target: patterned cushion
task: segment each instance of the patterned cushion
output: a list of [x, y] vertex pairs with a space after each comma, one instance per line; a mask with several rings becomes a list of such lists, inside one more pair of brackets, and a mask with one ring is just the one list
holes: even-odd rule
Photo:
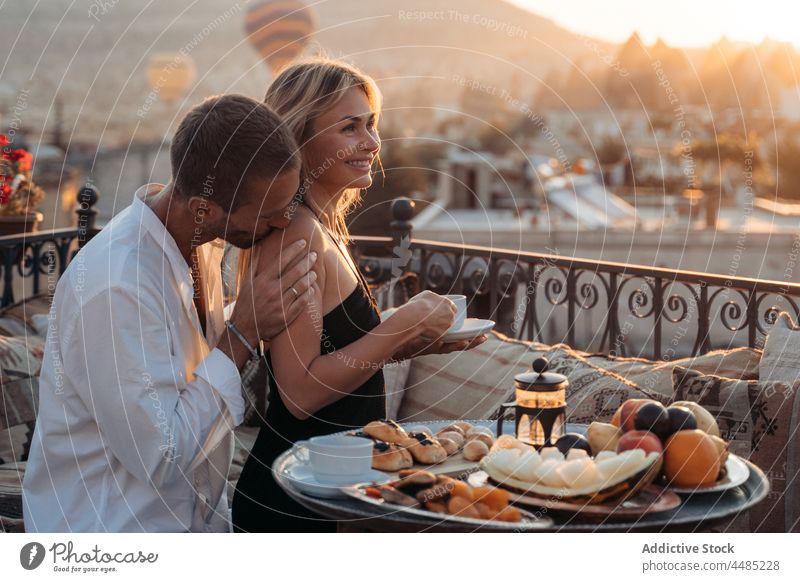
[[749, 348], [737, 348], [726, 350], [716, 350], [702, 355], [670, 361], [655, 361], [639, 358], [626, 358], [596, 354], [588, 355], [587, 360], [595, 365], [616, 373], [646, 390], [652, 390], [661, 394], [671, 397], [673, 388], [672, 372], [676, 366], [727, 378], [751, 380], [758, 380], [758, 370], [761, 357], [761, 350]]
[[675, 368], [675, 400], [688, 400], [697, 402], [716, 416], [722, 438], [730, 442], [730, 451], [751, 461], [764, 471], [770, 483], [770, 492], [765, 500], [750, 511], [750, 531], [778, 532], [787, 531], [800, 531], [800, 496], [796, 495], [797, 484], [800, 480], [800, 451], [797, 445], [800, 398], [796, 398], [799, 385], [791, 386], [780, 382], [738, 381]]
[[30, 446], [34, 428], [34, 422], [27, 423], [0, 429], [0, 465], [22, 461], [26, 461], [30, 450]]
[[4, 382], [0, 387], [0, 464], [27, 460], [38, 404], [38, 380], [34, 378], [27, 378], [11, 382]]
[[759, 366], [759, 379], [763, 382], [781, 382], [790, 386], [800, 381], [800, 327], [795, 326], [790, 315], [785, 312], [781, 312], [766, 338], [764, 353]]
[[674, 396], [672, 401], [695, 401], [709, 411], [715, 418], [720, 430], [720, 436], [730, 443], [729, 451], [748, 459], [751, 452], [753, 439], [753, 425], [751, 415], [751, 392], [757, 391], [758, 381], [735, 380], [712, 375], [706, 375], [696, 371], [676, 366], [673, 372], [674, 388]]
[[44, 353], [44, 340], [34, 333], [26, 337], [16, 337], [0, 336], [0, 382], [7, 383], [19, 379], [35, 376], [39, 374]]
[[0, 465], [0, 532], [24, 532], [24, 527], [22, 511], [22, 484], [26, 462]]
[[[27, 326], [31, 333], [35, 333], [32, 323], [32, 317], [37, 314], [41, 314], [48, 315], [53, 298], [48, 294], [44, 293], [27, 298], [27, 299], [8, 306], [0, 310], [0, 318], [13, 318], [24, 323]], [[26, 335], [24, 334], [13, 334], [16, 335]]]
[[548, 370], [566, 376], [569, 382], [566, 393], [567, 407], [567, 418], [568, 422], [589, 424], [593, 421], [608, 422], [623, 401], [633, 398], [649, 398], [668, 403], [668, 397], [655, 391], [645, 389], [615, 373], [595, 365], [578, 352], [563, 344], [558, 344], [549, 349], [546, 355], [550, 363]]
[[497, 332], [492, 332], [487, 341], [472, 350], [443, 355], [421, 356], [412, 360], [408, 381], [398, 415], [399, 420], [414, 422], [439, 419], [489, 418], [514, 392], [514, 376], [522, 372], [529, 371], [533, 360], [543, 355], [548, 346], [536, 343], [513, 340]]
[[800, 384], [789, 385], [782, 383], [763, 384], [759, 383], [751, 393], [752, 406], [751, 413], [753, 429], [752, 451], [749, 459], [762, 469], [770, 480], [771, 490], [766, 500], [751, 512], [752, 531], [771, 531], [800, 532], [800, 442], [800, 396]]
[[27, 326], [24, 321], [12, 316], [2, 316], [0, 319], [0, 336], [8, 336], [12, 337], [17, 336], [25, 337], [33, 334], [36, 331]]

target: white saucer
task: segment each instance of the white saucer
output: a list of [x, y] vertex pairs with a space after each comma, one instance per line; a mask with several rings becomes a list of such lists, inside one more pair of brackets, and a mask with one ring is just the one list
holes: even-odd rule
[[479, 336], [487, 333], [493, 329], [495, 325], [495, 321], [473, 318], [466, 318], [461, 327], [456, 330], [447, 332], [442, 338], [445, 343], [474, 339]]
[[374, 482], [378, 484], [383, 484], [392, 480], [390, 476], [385, 473], [375, 470], [371, 470], [363, 475], [354, 478], [346, 479], [341, 482], [334, 483], [323, 481], [318, 481], [314, 476], [310, 465], [300, 463], [287, 466], [283, 472], [284, 476], [291, 481], [293, 485], [303, 493], [312, 496], [322, 498], [337, 498], [348, 497], [340, 491], [342, 487], [365, 482]]

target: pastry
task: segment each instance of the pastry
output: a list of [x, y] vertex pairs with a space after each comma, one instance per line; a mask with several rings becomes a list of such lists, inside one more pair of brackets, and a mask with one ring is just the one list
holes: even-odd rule
[[483, 433], [473, 433], [472, 435], [467, 437], [467, 443], [476, 440], [483, 442], [488, 448], [492, 447], [494, 443], [493, 437], [487, 434]]
[[433, 431], [432, 433], [431, 429], [426, 426], [422, 425], [417, 425], [413, 427], [411, 427], [408, 431], [409, 433], [416, 432], [421, 432], [425, 434], [430, 437], [433, 436]]
[[425, 504], [436, 501], [446, 500], [450, 494], [451, 487], [445, 484], [437, 484], [432, 487], [427, 488], [422, 490], [417, 493], [416, 498], [418, 502]]
[[447, 456], [447, 452], [437, 440], [429, 437], [423, 433], [413, 433], [401, 443], [404, 448], [408, 449], [415, 460], [422, 464], [435, 464], [446, 460]]
[[387, 443], [380, 441], [376, 441], [373, 448], [372, 468], [378, 470], [392, 472], [412, 467], [413, 463], [413, 459], [409, 451], [395, 444]]
[[455, 454], [460, 450], [460, 446], [454, 441], [445, 437], [441, 437], [437, 439], [439, 443], [445, 450], [449, 456]]
[[368, 423], [362, 430], [371, 438], [389, 443], [400, 444], [408, 437], [406, 431], [395, 422], [390, 420], [379, 420]]
[[473, 426], [471, 423], [463, 421], [459, 421], [454, 423], [453, 424], [458, 427], [466, 434], [469, 430], [473, 428]]
[[450, 432], [456, 432], [465, 437], [465, 432], [462, 428], [455, 424], [452, 424], [445, 427], [437, 432], [437, 436], [443, 433]]
[[494, 438], [494, 433], [490, 428], [483, 426], [474, 426], [465, 432], [465, 436], [468, 438], [476, 434], [486, 434]]
[[388, 485], [385, 485], [378, 487], [382, 498], [386, 501], [393, 504], [408, 507], [416, 507], [419, 505], [416, 499]]
[[463, 446], [465, 439], [462, 433], [452, 431], [440, 432], [442, 433], [437, 434], [437, 438], [440, 439], [445, 438], [455, 442], [459, 447]]
[[399, 472], [400, 479], [394, 483], [394, 486], [401, 489], [416, 487], [430, 487], [436, 484], [437, 479], [435, 475], [427, 471], [410, 469], [404, 469]]
[[463, 456], [466, 461], [479, 461], [489, 453], [489, 448], [483, 441], [476, 439], [474, 439], [467, 442], [463, 450]]

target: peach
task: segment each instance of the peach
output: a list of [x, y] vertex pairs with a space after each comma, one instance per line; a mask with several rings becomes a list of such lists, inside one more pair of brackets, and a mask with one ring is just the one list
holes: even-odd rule
[[647, 431], [642, 431], [635, 430], [624, 433], [620, 438], [617, 445], [617, 453], [638, 448], [643, 450], [648, 454], [652, 452], [659, 454], [663, 452], [661, 440], [654, 433]]

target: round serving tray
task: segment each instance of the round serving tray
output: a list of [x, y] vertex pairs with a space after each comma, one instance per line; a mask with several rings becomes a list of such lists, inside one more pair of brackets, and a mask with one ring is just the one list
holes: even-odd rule
[[[743, 460], [749, 471], [748, 479], [739, 486], [720, 492], [686, 496], [679, 506], [668, 511], [648, 514], [629, 520], [603, 519], [599, 521], [585, 521], [575, 516], [551, 515], [554, 524], [550, 527], [538, 528], [534, 531], [557, 531], [580, 532], [605, 531], [692, 531], [700, 526], [731, 519], [762, 501], [769, 492], [769, 483], [763, 472], [749, 461]], [[382, 531], [496, 531], [446, 520], [436, 521], [401, 512], [383, 510], [379, 507], [364, 503], [355, 499], [317, 499], [301, 493], [283, 474], [287, 463], [299, 462], [290, 448], [278, 457], [272, 467], [277, 482], [289, 496], [308, 509], [328, 518], [347, 524]], [[419, 425], [428, 426], [434, 431], [452, 422], [448, 421], [401, 423], [406, 428]], [[477, 420], [468, 420], [473, 424], [492, 427], [495, 421]], [[585, 430], [585, 426], [568, 424], [567, 431], [581, 432]], [[472, 470], [462, 468], [456, 471], [463, 476], [479, 469], [475, 463]], [[507, 431], [513, 431], [513, 423], [509, 421]], [[548, 516], [543, 509], [538, 515]]]

